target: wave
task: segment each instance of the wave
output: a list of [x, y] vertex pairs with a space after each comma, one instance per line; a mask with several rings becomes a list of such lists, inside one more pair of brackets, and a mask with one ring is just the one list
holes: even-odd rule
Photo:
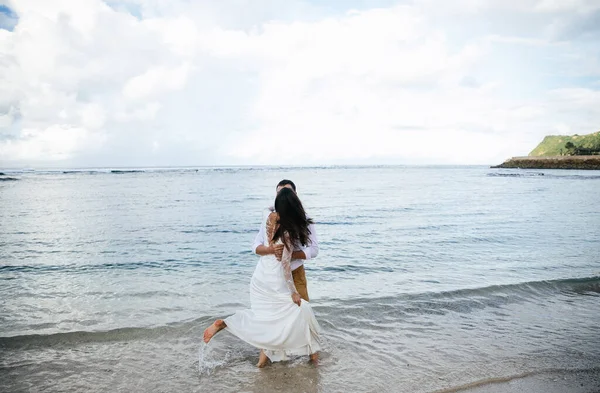
[[314, 223], [316, 224], [314, 225], [323, 226], [341, 226], [360, 225], [365, 224], [361, 222], [347, 221], [318, 221]]
[[108, 173], [108, 171], [90, 170], [71, 170], [67, 171], [62, 171], [62, 174], [87, 174], [91, 175], [100, 174], [104, 174]]
[[138, 173], [143, 173], [146, 171], [142, 170], [111, 170], [110, 173], [117, 174]]
[[389, 266], [379, 267], [367, 267], [359, 265], [339, 265], [335, 266], [327, 266], [319, 269], [315, 268], [311, 269], [326, 272], [334, 272], [338, 273], [345, 272], [370, 273], [390, 272], [394, 272], [395, 270]]
[[433, 313], [443, 314], [450, 311], [462, 313], [468, 313], [474, 310], [491, 307], [498, 308], [506, 304], [532, 301], [558, 294], [569, 296], [600, 296], [600, 276], [527, 282], [472, 288], [466, 288], [447, 291], [411, 293], [378, 298], [328, 299], [323, 299], [323, 303], [331, 302], [326, 308], [344, 308], [376, 310], [385, 313], [389, 311], [395, 314], [414, 314]]
[[375, 298], [336, 299], [324, 298], [314, 308], [317, 312], [343, 320], [350, 319], [355, 326], [362, 326], [366, 328], [377, 328], [376, 320], [400, 321], [408, 317], [427, 315], [444, 315], [449, 313], [468, 314], [479, 310], [493, 309], [496, 314], [503, 315], [502, 308], [508, 304], [536, 302], [551, 296], [561, 295], [573, 297], [583, 295], [600, 296], [600, 276], [581, 278], [528, 282], [448, 291], [405, 294]]
[[162, 326], [152, 327], [128, 327], [113, 329], [105, 331], [79, 331], [49, 334], [45, 335], [41, 334], [20, 335], [7, 337], [0, 337], [0, 348], [5, 349], [25, 349], [33, 347], [41, 347], [74, 346], [86, 343], [112, 342], [145, 339], [167, 335], [170, 337], [184, 336], [194, 329], [199, 329], [214, 319], [210, 317], [203, 317], [186, 322], [179, 322]]
[[551, 174], [546, 176], [549, 178], [569, 179], [582, 180], [600, 180], [600, 175], [553, 175]]
[[483, 287], [458, 289], [448, 291], [430, 292], [426, 292], [404, 295], [408, 298], [422, 298], [426, 297], [431, 298], [474, 298], [482, 296], [503, 294], [516, 296], [517, 295], [540, 295], [548, 293], [558, 293], [556, 292], [577, 294], [592, 293], [600, 294], [600, 276], [591, 276], [589, 277], [560, 279], [552, 280], [531, 281], [512, 284], [492, 285]]
[[576, 174], [565, 174], [567, 175], [553, 173], [533, 172], [506, 173], [505, 173], [492, 172], [487, 174], [488, 177], [498, 177], [521, 178], [542, 177], [545, 179], [558, 179], [581, 180], [600, 180], [600, 175]]
[[199, 233], [207, 233], [211, 234], [218, 233], [222, 233], [243, 234], [256, 233], [257, 229], [255, 228], [251, 229], [229, 230], [222, 230], [210, 228], [206, 228], [189, 229], [179, 231], [182, 233], [190, 234]]
[[40, 273], [57, 272], [71, 273], [104, 270], [114, 270], [118, 269], [127, 270], [134, 270], [142, 268], [153, 268], [167, 270], [174, 270], [182, 266], [198, 266], [205, 265], [207, 262], [196, 261], [192, 262], [172, 259], [168, 259], [160, 261], [126, 262], [122, 263], [112, 263], [90, 264], [86, 265], [78, 264], [52, 265], [4, 265], [0, 266], [0, 272]]
[[[502, 306], [513, 303], [518, 303], [531, 301], [536, 303], [553, 295], [580, 296], [584, 295], [600, 296], [600, 276], [527, 282], [439, 292], [428, 292], [373, 298], [334, 299], [322, 298], [313, 307], [318, 317], [323, 319], [325, 324], [335, 330], [335, 325], [346, 325], [351, 323], [353, 327], [381, 328], [379, 322], [405, 321], [408, 316], [443, 315], [450, 312], [464, 314], [483, 309], [490, 308], [498, 315], [502, 315]], [[204, 315], [193, 320], [174, 322], [166, 325], [151, 327], [127, 327], [103, 331], [80, 331], [50, 334], [46, 335], [36, 334], [0, 337], [0, 348], [24, 349], [42, 346], [74, 346], [83, 343], [137, 340], [164, 337], [188, 337], [192, 331], [200, 337], [200, 332], [209, 322], [223, 315]], [[222, 304], [218, 307], [228, 311], [242, 305], [236, 304]]]
[[534, 172], [514, 173], [499, 173], [495, 172], [497, 173], [488, 173], [487, 176], [492, 177], [530, 177], [545, 176], [545, 174], [540, 172]]

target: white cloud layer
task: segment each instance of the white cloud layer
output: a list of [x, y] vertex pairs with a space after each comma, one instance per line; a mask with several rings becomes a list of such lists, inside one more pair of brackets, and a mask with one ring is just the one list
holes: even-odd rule
[[600, 2], [593, 0], [525, 0], [518, 2], [471, 0], [436, 1], [415, 0], [368, 10], [361, 1], [344, 9], [323, 3], [266, 0], [244, 3], [235, 1], [95, 0], [22, 0], [3, 3], [16, 14], [0, 17], [0, 166], [34, 165], [85, 166], [266, 164], [351, 164], [374, 163], [491, 164], [510, 156], [527, 154], [545, 134], [589, 133], [600, 129]]

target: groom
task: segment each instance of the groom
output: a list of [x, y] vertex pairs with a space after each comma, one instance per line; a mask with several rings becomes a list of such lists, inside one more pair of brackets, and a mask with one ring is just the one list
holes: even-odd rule
[[[309, 260], [316, 257], [319, 251], [318, 241], [314, 224], [310, 224], [308, 228], [310, 232], [309, 240], [309, 244], [305, 246], [301, 245], [297, 245], [292, 255], [291, 268], [295, 286], [299, 294], [304, 300], [309, 301], [305, 271], [303, 264], [305, 260]], [[274, 254], [278, 260], [281, 260], [283, 249], [283, 245], [265, 246], [265, 223], [263, 222], [253, 244], [253, 250], [256, 254], [261, 256]], [[281, 180], [276, 187], [277, 194], [283, 188], [289, 188], [296, 192], [296, 185], [290, 180]], [[268, 213], [264, 215], [268, 218]], [[268, 209], [272, 211], [273, 207]]]

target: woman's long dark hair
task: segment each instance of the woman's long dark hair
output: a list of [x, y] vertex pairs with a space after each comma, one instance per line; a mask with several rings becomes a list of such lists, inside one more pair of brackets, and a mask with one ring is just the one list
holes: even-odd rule
[[286, 244], [288, 247], [293, 249], [294, 245], [298, 242], [304, 246], [308, 245], [310, 232], [309, 226], [313, 221], [307, 218], [305, 211], [300, 200], [294, 191], [286, 187], [279, 191], [275, 200], [275, 211], [279, 214], [278, 228], [273, 236], [273, 241], [282, 240], [285, 244], [284, 232], [288, 233], [292, 244]]

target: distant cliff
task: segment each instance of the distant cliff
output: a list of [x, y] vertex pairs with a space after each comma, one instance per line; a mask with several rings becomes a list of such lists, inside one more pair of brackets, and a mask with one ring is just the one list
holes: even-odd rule
[[600, 170], [600, 131], [595, 133], [584, 135], [562, 136], [546, 136], [540, 144], [525, 157], [514, 157], [497, 166], [491, 168], [512, 168], [535, 169], [575, 169]]
[[600, 155], [594, 156], [564, 156], [542, 157], [533, 157], [529, 156], [521, 157], [514, 157], [497, 166], [493, 166], [492, 168], [511, 168], [534, 169], [569, 169], [592, 170], [600, 170]]
[[546, 136], [538, 146], [529, 153], [529, 156], [536, 157], [564, 156], [589, 155], [600, 155], [600, 131], [595, 133], [584, 135], [562, 136]]

